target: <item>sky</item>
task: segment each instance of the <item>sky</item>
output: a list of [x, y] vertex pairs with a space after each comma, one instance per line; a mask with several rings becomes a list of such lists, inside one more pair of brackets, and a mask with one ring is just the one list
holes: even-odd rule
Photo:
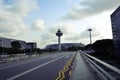
[[110, 16], [120, 4], [120, 0], [0, 0], [0, 37], [4, 37], [16, 39], [21, 40], [23, 40], [27, 42], [36, 42], [38, 46], [38, 48], [43, 48], [47, 45], [50, 44], [54, 44], [58, 43], [57, 39], [58, 40], [56, 35], [55, 34], [59, 28], [62, 32], [63, 32], [63, 34], [61, 38], [61, 43], [78, 43], [89, 44], [89, 32], [86, 30], [90, 28], [92, 29], [92, 42], [93, 44], [96, 40], [105, 39], [112, 39], [111, 21]]

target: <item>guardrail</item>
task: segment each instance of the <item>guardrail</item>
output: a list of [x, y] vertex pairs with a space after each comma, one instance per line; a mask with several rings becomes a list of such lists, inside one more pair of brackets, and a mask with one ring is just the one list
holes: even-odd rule
[[[93, 69], [98, 75], [101, 79], [102, 80], [120, 80], [120, 69], [119, 69], [104, 62], [90, 55], [83, 52], [80, 52], [83, 57], [85, 60]], [[113, 74], [112, 74], [107, 70], [105, 70], [105, 68], [110, 69], [108, 70], [112, 71]], [[102, 67], [101, 68], [101, 66], [102, 66]]]

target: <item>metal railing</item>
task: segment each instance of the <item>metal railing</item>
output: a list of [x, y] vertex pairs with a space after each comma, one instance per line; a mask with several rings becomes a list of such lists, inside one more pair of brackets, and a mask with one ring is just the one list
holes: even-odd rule
[[[120, 69], [116, 68], [117, 67], [111, 66], [111, 65], [100, 60], [90, 55], [83, 52], [80, 52], [82, 56], [85, 60], [93, 69], [101, 79], [102, 80], [120, 80]], [[111, 72], [115, 74], [113, 75], [108, 71], [104, 69], [105, 68], [106, 68], [110, 70], [111, 71], [113, 71]], [[117, 78], [116, 76], [117, 74]], [[101, 66], [102, 66], [102, 67], [101, 68]], [[104, 66], [105, 67], [103, 67], [103, 66]]]

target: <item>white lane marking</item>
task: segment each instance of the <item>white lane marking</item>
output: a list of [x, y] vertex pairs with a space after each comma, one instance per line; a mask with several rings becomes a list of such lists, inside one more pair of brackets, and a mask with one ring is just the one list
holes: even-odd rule
[[11, 65], [6, 67], [0, 68], [0, 69], [4, 69], [12, 67], [23, 64], [33, 62], [39, 60], [38, 58], [37, 60], [33, 60], [21, 63], [15, 64], [16, 65]]
[[28, 70], [24, 72], [14, 76], [7, 79], [8, 80], [12, 80], [22, 76], [32, 71], [44, 66], [57, 60], [67, 55], [69, 54], [67, 54], [63, 56], [61, 56], [59, 57], [50, 61], [45, 63], [33, 68]]
[[66, 56], [66, 60], [68, 57], [70, 56]]
[[53, 56], [51, 57], [54, 58], [58, 57], [58, 55], [57, 55]]
[[[1, 68], [0, 69], [4, 69], [12, 67], [23, 64], [33, 62], [41, 59], [39, 59], [39, 58], [34, 60], [33, 60], [21, 63], [16, 63], [18, 64], [8, 66]], [[42, 59], [48, 58], [48, 56], [46, 57], [41, 58]], [[50, 56], [49, 55], [49, 57], [50, 57]]]

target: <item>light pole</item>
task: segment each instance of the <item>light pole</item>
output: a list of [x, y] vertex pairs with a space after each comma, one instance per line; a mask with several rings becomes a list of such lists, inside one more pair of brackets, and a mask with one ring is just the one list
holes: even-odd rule
[[92, 48], [92, 38], [91, 33], [92, 29], [90, 28], [86, 31], [89, 31], [90, 39], [90, 48]]
[[61, 50], [61, 45], [60, 38], [63, 34], [60, 30], [59, 28], [56, 34], [57, 37], [58, 35], [58, 48], [60, 52]]

